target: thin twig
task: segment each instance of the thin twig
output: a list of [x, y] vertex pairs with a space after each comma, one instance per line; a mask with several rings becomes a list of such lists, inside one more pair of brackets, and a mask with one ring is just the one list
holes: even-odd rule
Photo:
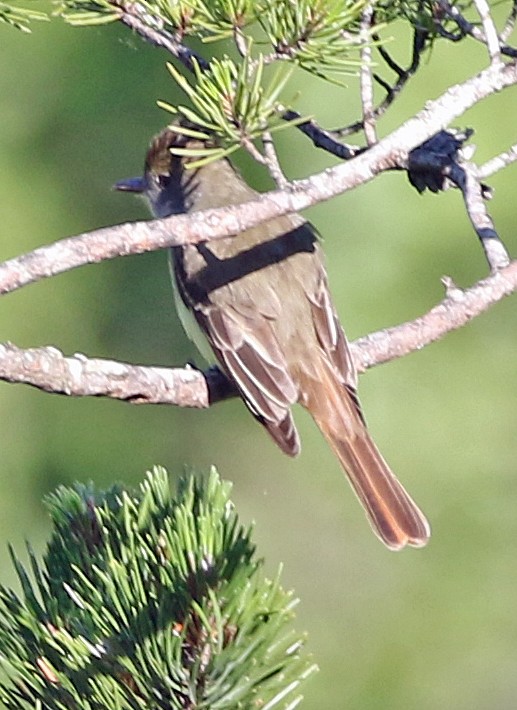
[[[319, 126], [313, 119], [309, 119], [298, 124], [298, 129], [313, 141], [314, 147], [321, 148], [342, 160], [349, 160], [363, 152], [366, 148], [344, 144], [336, 139], [332, 131], [327, 131]], [[300, 114], [290, 109], [282, 113], [282, 118], [287, 121], [299, 120]]]
[[241, 143], [242, 147], [250, 154], [255, 161], [262, 165], [266, 166], [267, 164], [266, 158], [262, 154], [257, 148], [252, 141], [246, 138], [242, 138]]
[[374, 33], [372, 36], [375, 41], [379, 43], [376, 48], [383, 60], [392, 71], [400, 78], [404, 77], [406, 75], [407, 71], [400, 66], [391, 56], [384, 45], [383, 46], [382, 41], [378, 33]]
[[489, 160], [477, 169], [477, 174], [480, 179], [485, 179], [491, 175], [506, 167], [517, 160], [517, 142], [509, 150], [502, 153]]
[[[467, 35], [485, 44], [486, 40], [482, 29], [468, 21], [456, 6], [451, 4], [448, 0], [437, 0], [437, 4], [442, 12], [456, 23], [461, 33], [460, 39], [461, 38]], [[437, 23], [437, 30], [442, 26]]]
[[366, 141], [368, 146], [374, 145], [377, 141], [375, 116], [374, 111], [373, 84], [371, 67], [372, 61], [372, 49], [369, 43], [373, 18], [373, 9], [370, 2], [364, 8], [361, 15], [361, 24], [360, 35], [363, 41], [363, 45], [361, 50], [360, 87], [362, 111], [362, 120]]
[[[429, 34], [428, 32], [419, 28], [415, 28], [413, 35], [412, 46], [412, 60], [410, 66], [404, 70], [393, 60], [385, 48], [381, 44], [376, 48], [390, 69], [397, 74], [397, 81], [392, 86], [376, 73], [373, 74], [373, 79], [385, 90], [386, 95], [382, 102], [373, 110], [373, 116], [377, 119], [383, 115], [395, 100], [399, 96], [409, 80], [416, 72], [420, 65], [421, 55], [425, 47]], [[356, 133], [363, 129], [363, 121], [361, 120], [344, 127], [335, 130], [336, 135], [343, 137]], [[375, 41], [381, 42], [379, 35], [375, 33], [372, 36]]]
[[461, 29], [456, 33], [446, 30], [441, 24], [437, 22], [435, 26], [438, 35], [443, 38], [449, 41], [454, 42], [459, 42], [465, 39], [467, 33], [463, 32]]
[[[455, 41], [461, 40], [466, 35], [467, 35], [480, 42], [487, 45], [487, 39], [484, 30], [468, 21], [461, 13], [457, 7], [446, 0], [437, 0], [439, 7], [448, 17], [456, 22], [460, 31], [460, 35], [453, 35], [447, 32], [439, 22], [436, 23], [436, 29], [440, 35], [450, 40]], [[517, 49], [498, 42], [499, 46], [499, 53], [513, 58], [517, 58]]]
[[506, 42], [509, 38], [514, 30], [515, 24], [517, 17], [517, 1], [515, 0], [512, 4], [512, 8], [504, 26], [500, 34], [500, 38], [502, 42]]
[[460, 165], [454, 165], [449, 174], [449, 178], [461, 189], [469, 218], [479, 238], [489, 265], [493, 272], [507, 267], [510, 262], [510, 257], [495, 228], [493, 221], [488, 213], [482, 187], [475, 167], [467, 163]]
[[181, 40], [165, 30], [163, 26], [159, 26], [159, 20], [153, 15], [145, 16], [141, 2], [124, 2], [124, 0], [112, 0], [112, 5], [120, 9], [120, 21], [132, 29], [144, 39], [152, 45], [166, 49], [171, 55], [175, 57], [190, 71], [194, 71], [194, 66], [196, 62], [202, 70], [206, 70], [210, 64], [200, 55], [184, 45]]
[[270, 173], [278, 188], [283, 189], [287, 187], [288, 181], [282, 170], [271, 134], [269, 131], [263, 132], [262, 140], [264, 149], [266, 164]]
[[500, 40], [498, 36], [496, 27], [491, 14], [490, 9], [486, 0], [473, 0], [475, 6], [480, 18], [484, 29], [484, 33], [489, 54], [492, 63], [501, 62]]

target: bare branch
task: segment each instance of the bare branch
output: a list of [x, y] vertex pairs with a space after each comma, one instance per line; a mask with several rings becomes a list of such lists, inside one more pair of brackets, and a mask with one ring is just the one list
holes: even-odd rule
[[282, 170], [271, 134], [269, 131], [263, 134], [262, 139], [265, 156], [265, 161], [270, 174], [277, 186], [281, 189], [287, 188], [288, 184], [288, 181]]
[[[335, 132], [323, 130], [314, 120], [310, 119], [296, 125], [299, 130], [312, 140], [315, 147], [321, 148], [330, 153], [343, 160], [349, 160], [362, 152], [366, 149], [355, 146], [344, 144], [337, 140], [333, 134]], [[300, 114], [290, 109], [284, 112], [282, 118], [287, 121], [292, 121], [300, 118]], [[362, 124], [361, 124], [357, 130], [361, 130]]]
[[517, 160], [517, 142], [508, 150], [496, 156], [485, 163], [477, 169], [477, 174], [480, 179], [485, 179], [491, 175], [506, 167]]
[[507, 19], [504, 27], [500, 34], [500, 38], [502, 42], [506, 42], [508, 40], [514, 29], [517, 16], [517, 4], [516, 0], [514, 0], [512, 4], [512, 8]]
[[500, 43], [496, 28], [488, 4], [486, 0], [473, 0], [475, 6], [479, 15], [484, 29], [484, 33], [489, 54], [492, 63], [496, 63], [501, 62], [501, 58]]
[[160, 220], [130, 223], [102, 229], [63, 240], [0, 264], [0, 293], [11, 292], [25, 285], [83, 265], [122, 256], [160, 249], [170, 246], [201, 242], [236, 234], [280, 215], [297, 212], [369, 181], [381, 172], [390, 169], [407, 167], [408, 155], [412, 150], [484, 98], [517, 82], [517, 63], [511, 62], [506, 65], [492, 66], [464, 83], [451, 87], [438, 99], [427, 104], [424, 109], [370, 149], [350, 161], [303, 180], [295, 181], [287, 188], [263, 194], [258, 199], [240, 205], [197, 212], [189, 215], [179, 215]]
[[185, 46], [179, 36], [174, 36], [165, 29], [162, 22], [154, 15], [147, 15], [141, 3], [122, 0], [112, 0], [111, 4], [120, 10], [120, 21], [132, 29], [144, 39], [152, 45], [166, 49], [171, 55], [175, 57], [190, 71], [194, 71], [194, 59], [201, 69], [207, 70], [209, 64], [202, 56]]
[[368, 42], [373, 20], [373, 9], [370, 2], [363, 8], [361, 19], [361, 36], [364, 42], [361, 52], [360, 84], [361, 90], [362, 120], [366, 141], [368, 146], [374, 145], [377, 141], [375, 116], [374, 111], [373, 83], [371, 67], [372, 61], [372, 50], [371, 46]]
[[[65, 356], [57, 349], [49, 347], [23, 350], [9, 343], [0, 344], [0, 379], [7, 382], [28, 384], [45, 391], [72, 396], [102, 396], [140, 404], [170, 404], [187, 407], [207, 408], [211, 404], [236, 395], [236, 391], [222, 373], [215, 367], [204, 373], [191, 368], [163, 368], [138, 366], [101, 359], [88, 359], [83, 355]], [[351, 344], [352, 355], [359, 372], [404, 356], [440, 339], [450, 332], [463, 326], [505, 297], [517, 290], [517, 260], [466, 290], [455, 287], [450, 279], [445, 280], [447, 287], [447, 296], [424, 316], [391, 328], [381, 330], [359, 339]]]
[[[393, 59], [381, 43], [377, 48], [377, 50], [389, 68], [397, 74], [397, 80], [393, 86], [383, 79], [376, 73], [373, 74], [373, 78], [386, 92], [386, 96], [382, 102], [373, 110], [373, 116], [377, 119], [381, 117], [400, 94], [409, 80], [416, 72], [420, 65], [420, 58], [429, 35], [427, 31], [420, 28], [415, 28], [413, 33], [412, 54], [412, 60], [410, 66], [406, 69], [401, 68]], [[336, 130], [336, 134], [344, 137], [355, 133], [359, 131], [363, 128], [363, 121], [361, 120], [342, 128]], [[378, 34], [373, 34], [373, 39], [380, 42], [380, 38]]]
[[507, 251], [499, 237], [487, 209], [483, 188], [478, 177], [475, 166], [464, 162], [461, 166], [454, 165], [449, 174], [450, 179], [461, 189], [469, 218], [479, 238], [489, 265], [492, 271], [504, 268], [511, 262]]
[[236, 395], [235, 388], [217, 368], [212, 368], [204, 373], [191, 367], [175, 368], [148, 367], [101, 359], [90, 359], [81, 354], [66, 357], [54, 347], [21, 349], [10, 343], [0, 343], [0, 379], [7, 382], [28, 384], [47, 392], [72, 396], [99, 396], [126, 401], [136, 404], [173, 404], [184, 407], [205, 408], [218, 401]]
[[[441, 10], [448, 16], [456, 22], [460, 31], [460, 35], [453, 35], [445, 30], [440, 23], [436, 23], [436, 28], [440, 35], [452, 41], [459, 41], [466, 35], [470, 36], [483, 44], [487, 45], [488, 41], [484, 30], [469, 22], [461, 13], [457, 7], [446, 0], [438, 0], [438, 4]], [[502, 54], [513, 58], [517, 57], [517, 49], [500, 43], [498, 39], [498, 51]]]

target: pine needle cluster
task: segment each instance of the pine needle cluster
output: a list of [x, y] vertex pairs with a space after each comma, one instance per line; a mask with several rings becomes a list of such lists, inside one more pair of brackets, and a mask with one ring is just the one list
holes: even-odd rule
[[256, 558], [250, 530], [242, 528], [229, 497], [231, 485], [222, 481], [214, 470], [207, 476], [182, 476], [173, 495], [165, 469], [154, 468], [135, 494], [117, 486], [102, 494], [87, 486], [63, 487], [47, 499], [54, 531], [41, 564], [29, 548], [30, 574], [11, 552], [23, 594], [0, 587], [0, 697], [6, 708], [68, 710], [281, 709], [293, 708], [300, 703], [299, 683], [316, 668], [303, 654], [303, 640], [290, 627], [296, 600], [281, 588], [278, 577], [270, 581], [261, 574], [262, 562]]

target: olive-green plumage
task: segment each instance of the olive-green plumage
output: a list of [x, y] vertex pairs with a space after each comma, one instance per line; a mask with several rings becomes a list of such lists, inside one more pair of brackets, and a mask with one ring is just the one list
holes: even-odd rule
[[[426, 519], [391, 471], [368, 434], [356, 395], [357, 378], [346, 339], [331, 300], [320, 246], [314, 228], [297, 213], [276, 218], [233, 237], [172, 249], [172, 269], [180, 297], [208, 340], [220, 366], [235, 383], [245, 403], [285, 453], [295, 456], [301, 447], [290, 409], [296, 401], [308, 409], [341, 463], [379, 538], [391, 549], [425, 545], [430, 533]], [[241, 178], [228, 160], [219, 160], [194, 169], [185, 169], [188, 158], [171, 155], [170, 147], [196, 147], [197, 141], [178, 134], [172, 128], [164, 131], [154, 139], [148, 151], [143, 178], [119, 183], [118, 188], [144, 192], [156, 217], [244, 203], [258, 196]]]

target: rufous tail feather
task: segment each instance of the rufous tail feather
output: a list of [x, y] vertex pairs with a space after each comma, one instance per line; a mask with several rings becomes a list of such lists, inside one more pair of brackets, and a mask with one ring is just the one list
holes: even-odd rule
[[356, 494], [364, 508], [375, 533], [390, 550], [399, 550], [406, 546], [423, 547], [430, 537], [430, 528], [426, 518], [393, 473], [373, 442], [363, 422], [354, 397], [337, 379], [333, 372], [324, 365], [322, 381], [312, 387], [306, 383], [304, 404], [309, 410], [340, 462]]

